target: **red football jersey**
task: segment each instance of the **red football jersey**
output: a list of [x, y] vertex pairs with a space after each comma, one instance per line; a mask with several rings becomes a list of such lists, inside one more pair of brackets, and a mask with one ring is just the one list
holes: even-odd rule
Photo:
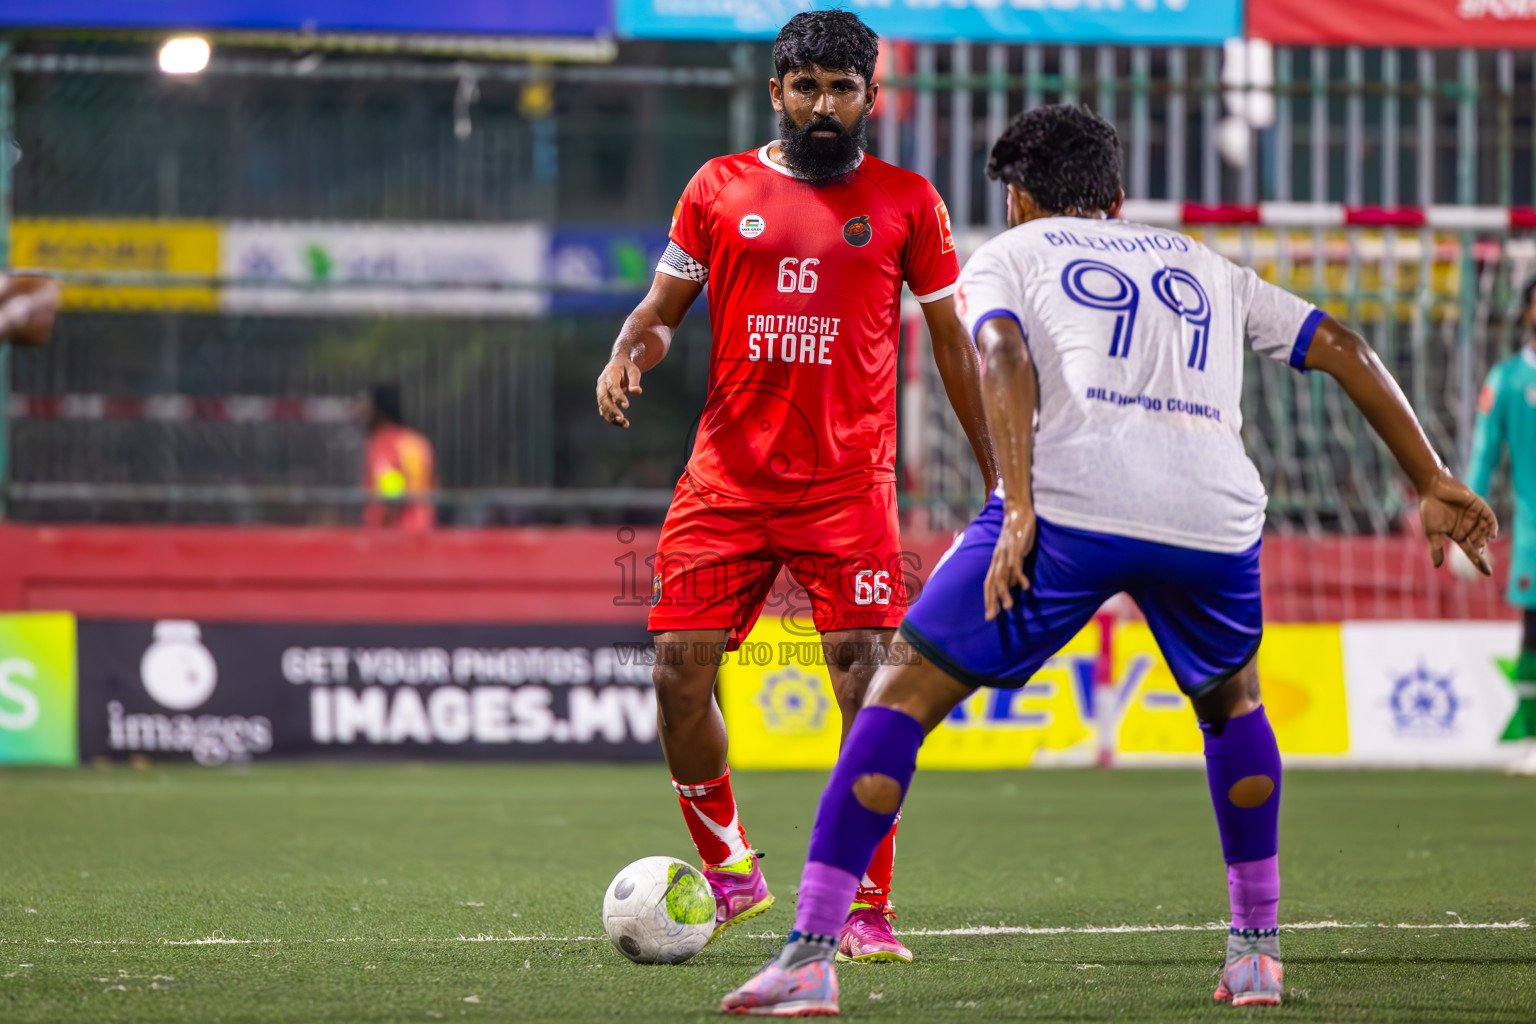
[[693, 177], [674, 213], [670, 245], [657, 271], [706, 283], [713, 335], [710, 386], [687, 471], [704, 488], [751, 501], [781, 502], [895, 479], [897, 357], [902, 281], [924, 302], [953, 293], [959, 272], [948, 211], [928, 180], [865, 154], [855, 172], [833, 183], [812, 183], [769, 161], [767, 148], [711, 160]]

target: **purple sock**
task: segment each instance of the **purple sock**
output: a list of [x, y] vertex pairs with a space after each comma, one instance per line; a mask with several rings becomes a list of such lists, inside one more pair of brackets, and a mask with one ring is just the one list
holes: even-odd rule
[[904, 795], [914, 772], [917, 752], [925, 737], [921, 725], [908, 714], [882, 707], [869, 707], [859, 711], [819, 804], [799, 896], [795, 931], [818, 935], [836, 934], [843, 924], [859, 882], [880, 842], [890, 830], [898, 809], [884, 815], [864, 807], [852, 792], [855, 781], [867, 774], [881, 774], [896, 780]]
[[1281, 784], [1281, 765], [1277, 742], [1262, 705], [1252, 712], [1229, 720], [1219, 729], [1202, 722], [1209, 787], [1227, 864], [1233, 928], [1275, 928], [1278, 895], [1278, 812]]
[[1255, 929], [1263, 931], [1276, 928], [1279, 888], [1278, 855], [1259, 860], [1229, 863], [1227, 872], [1231, 913], [1231, 928], [1238, 930]]
[[796, 908], [795, 931], [807, 935], [837, 936], [849, 913], [849, 906], [859, 886], [860, 877], [828, 864], [808, 860], [804, 868]]

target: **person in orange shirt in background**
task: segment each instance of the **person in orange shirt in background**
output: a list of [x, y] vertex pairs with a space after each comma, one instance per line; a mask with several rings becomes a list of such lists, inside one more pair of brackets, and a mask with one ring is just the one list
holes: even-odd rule
[[435, 524], [435, 506], [429, 496], [436, 488], [434, 448], [426, 437], [405, 424], [399, 386], [391, 384], [375, 386], [371, 394], [364, 471], [364, 485], [373, 498], [364, 509], [364, 522], [366, 526], [421, 530], [431, 529]]

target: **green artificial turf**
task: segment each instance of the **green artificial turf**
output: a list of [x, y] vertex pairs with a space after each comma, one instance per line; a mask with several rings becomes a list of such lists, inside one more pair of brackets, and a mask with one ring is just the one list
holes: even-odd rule
[[[793, 896], [822, 777], [801, 772], [735, 775], [745, 823], [781, 904], [678, 967], [635, 967], [602, 940], [598, 909], [607, 882], [628, 860], [658, 852], [694, 858], [662, 767], [264, 764], [242, 771], [179, 768], [10, 771], [0, 774], [0, 1021], [319, 1021], [712, 1020], [720, 997], [771, 955], [792, 920]], [[1234, 1010], [1210, 1002], [1224, 937], [1218, 931], [911, 936], [916, 964], [841, 968], [844, 1016], [868, 1020], [1103, 1020], [1536, 1021], [1536, 930], [1368, 928], [1302, 930], [1282, 934], [1289, 995], [1279, 1010]], [[899, 929], [1201, 925], [1226, 915], [1224, 874], [1202, 774], [1186, 771], [920, 773], [908, 800], [897, 860]], [[1287, 776], [1282, 815], [1282, 923], [1435, 924], [1536, 921], [1536, 781], [1470, 773], [1295, 772]], [[172, 945], [207, 938], [247, 940], [237, 944]]]

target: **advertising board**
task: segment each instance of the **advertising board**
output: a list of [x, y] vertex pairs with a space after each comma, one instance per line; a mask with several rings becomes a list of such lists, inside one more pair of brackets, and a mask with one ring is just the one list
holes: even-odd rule
[[413, 626], [101, 621], [84, 619], [79, 625], [81, 756], [120, 758], [140, 754], [187, 759], [210, 765], [276, 756], [625, 760], [660, 758], [646, 632], [631, 626]]
[[472, 225], [439, 223], [377, 224], [330, 222], [235, 222], [224, 225], [220, 258], [221, 275], [245, 283], [225, 289], [220, 302], [225, 312], [262, 314], [365, 313], [538, 316], [547, 308], [547, 296], [542, 289], [548, 239], [547, 229], [537, 224]]
[[[354, 625], [95, 620], [58, 612], [0, 615], [0, 764], [70, 765], [84, 759], [150, 756], [215, 765], [272, 757], [659, 760], [650, 638], [641, 625]], [[1257, 658], [1266, 710], [1288, 765], [1495, 768], [1508, 764], [1536, 734], [1536, 687], [1513, 679], [1520, 627], [1516, 623], [1435, 621], [1276, 625], [1268, 628]], [[1021, 689], [975, 691], [929, 736], [918, 765], [942, 770], [1095, 764], [1106, 744], [1119, 765], [1200, 764], [1204, 740], [1188, 700], [1180, 693], [1145, 623], [1123, 622], [1114, 627], [1110, 678], [1097, 684], [1099, 625], [1090, 624]], [[719, 692], [736, 769], [826, 769], [835, 762], [842, 722], [818, 638], [808, 620], [770, 615], [721, 666]]]
[[619, 34], [633, 37], [723, 39], [771, 39], [787, 20], [803, 10], [837, 8], [855, 12], [882, 37], [902, 40], [1039, 42], [1046, 43], [1218, 44], [1226, 38], [1242, 34], [1242, 0], [922, 0], [615, 0]]
[[[919, 767], [986, 769], [1096, 764], [1102, 742], [1108, 741], [1117, 764], [1201, 764], [1204, 741], [1188, 699], [1179, 690], [1145, 623], [1117, 624], [1113, 638], [1113, 670], [1107, 687], [1093, 685], [1100, 644], [1097, 623], [1087, 626], [1019, 690], [979, 690], [964, 701], [929, 738], [919, 754]], [[731, 764], [743, 768], [829, 768], [835, 761], [842, 720], [809, 624], [765, 617], [721, 671], [721, 700], [731, 738]], [[1357, 759], [1351, 703], [1346, 697], [1345, 661], [1339, 624], [1269, 626], [1258, 656], [1266, 710], [1288, 763], [1342, 763]]]
[[1528, 49], [1536, 46], [1536, 4], [1526, 0], [1331, 0], [1325, 4], [1312, 0], [1248, 0], [1248, 35], [1284, 45], [1349, 45], [1442, 48], [1505, 48]]
[[[216, 222], [166, 219], [19, 219], [12, 225], [12, 263], [19, 269], [110, 275], [180, 275], [213, 277], [219, 270], [220, 228]], [[208, 282], [160, 288], [70, 283], [64, 288], [63, 299], [65, 310], [150, 310], [213, 311], [217, 305], [216, 291]]]
[[596, 34], [610, 31], [612, 20], [610, 0], [540, 0], [441, 0], [428, 4], [397, 0], [166, 0], [127, 2], [123, 0], [50, 0], [46, 4], [0, 0], [0, 25], [54, 27], [266, 30], [320, 32], [454, 33], [496, 35], [531, 34]]
[[74, 765], [78, 759], [76, 736], [76, 653], [74, 617], [66, 613], [43, 612], [0, 615], [0, 765]]
[[1420, 622], [1346, 623], [1343, 630], [1343, 648], [1349, 683], [1349, 715], [1353, 728], [1352, 755], [1357, 760], [1373, 764], [1427, 766], [1496, 766], [1507, 761], [1511, 750], [1506, 740], [1520, 739], [1517, 715], [1522, 706], [1521, 691], [1500, 662], [1519, 650], [1519, 624], [1515, 623]]
[[650, 287], [659, 261], [668, 244], [667, 231], [655, 229], [590, 228], [561, 228], [551, 236], [548, 266], [549, 280], [560, 288], [553, 293], [550, 310], [555, 313], [629, 312]]

